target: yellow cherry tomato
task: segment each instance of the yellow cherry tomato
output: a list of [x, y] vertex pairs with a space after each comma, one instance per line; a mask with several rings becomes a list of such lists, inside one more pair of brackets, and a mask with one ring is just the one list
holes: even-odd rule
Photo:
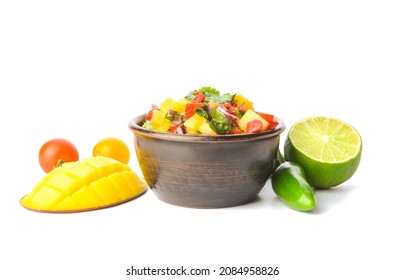
[[107, 157], [112, 158], [125, 164], [128, 164], [130, 159], [130, 151], [126, 143], [121, 140], [117, 138], [112, 137], [108, 137], [101, 140], [94, 146], [93, 151], [93, 156], [103, 156]]

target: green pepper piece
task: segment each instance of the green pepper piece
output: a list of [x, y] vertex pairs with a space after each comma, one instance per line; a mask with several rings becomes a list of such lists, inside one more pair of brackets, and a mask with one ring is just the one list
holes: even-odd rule
[[316, 205], [316, 200], [314, 191], [307, 181], [305, 173], [303, 169], [299, 164], [291, 162], [284, 162], [276, 169], [271, 178], [272, 187], [275, 193], [279, 199], [291, 208], [298, 211], [310, 211], [314, 209]]
[[210, 122], [209, 124], [210, 126], [216, 133], [221, 134], [226, 134], [229, 130], [230, 129], [229, 124], [229, 120], [223, 115], [216, 110], [212, 110], [211, 117], [212, 117]]

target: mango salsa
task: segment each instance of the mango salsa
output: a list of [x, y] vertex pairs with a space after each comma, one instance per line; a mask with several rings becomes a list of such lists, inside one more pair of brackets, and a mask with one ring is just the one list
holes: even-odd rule
[[273, 115], [265, 113], [259, 113], [254, 110], [254, 103], [241, 94], [220, 93], [217, 89], [210, 87], [203, 87], [198, 90], [194, 90], [184, 97], [176, 101], [171, 98], [167, 98], [161, 103], [159, 109], [154, 105], [145, 118], [143, 127], [149, 129], [160, 132], [168, 132], [178, 134], [201, 135], [219, 135], [230, 134], [259, 133], [264, 131], [276, 129], [278, 125], [277, 119]]

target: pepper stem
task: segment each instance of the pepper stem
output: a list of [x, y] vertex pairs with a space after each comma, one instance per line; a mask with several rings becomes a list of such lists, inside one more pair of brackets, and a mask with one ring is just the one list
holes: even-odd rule
[[285, 162], [284, 156], [282, 154], [279, 148], [277, 151], [275, 162], [275, 164], [273, 170], [277, 169], [281, 164]]

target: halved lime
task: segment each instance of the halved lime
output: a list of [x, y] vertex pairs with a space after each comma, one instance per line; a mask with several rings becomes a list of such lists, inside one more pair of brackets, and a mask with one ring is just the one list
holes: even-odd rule
[[299, 163], [306, 172], [308, 182], [314, 187], [321, 188], [330, 188], [341, 184], [353, 176], [358, 167], [361, 158], [362, 148], [362, 140], [360, 134], [350, 125], [338, 119], [326, 117], [312, 117], [300, 121], [293, 125], [289, 131], [285, 142], [284, 151], [286, 160]]

